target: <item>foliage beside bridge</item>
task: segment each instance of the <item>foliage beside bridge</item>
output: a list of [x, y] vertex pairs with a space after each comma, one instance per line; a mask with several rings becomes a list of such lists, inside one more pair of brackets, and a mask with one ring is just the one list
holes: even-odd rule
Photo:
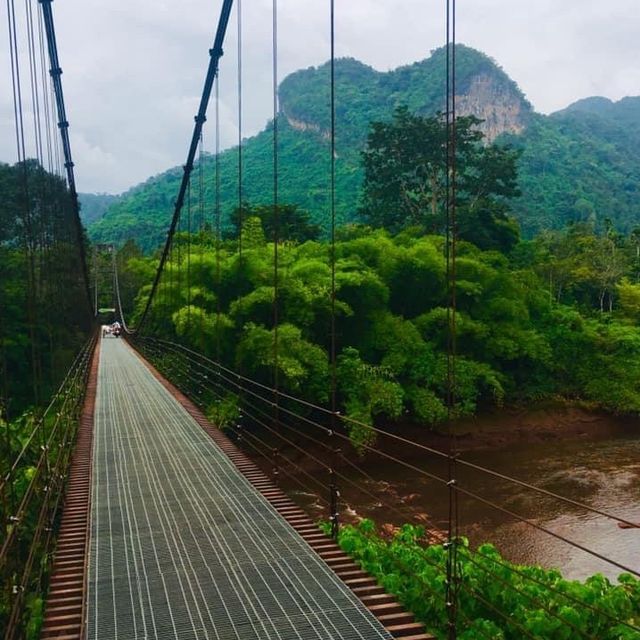
[[[494, 640], [520, 640], [527, 637], [560, 640], [581, 637], [603, 640], [629, 640], [638, 638], [638, 632], [631, 628], [640, 622], [640, 581], [628, 574], [621, 575], [616, 585], [598, 573], [583, 582], [565, 580], [558, 571], [534, 566], [519, 566], [504, 560], [491, 544], [483, 544], [476, 550], [470, 549], [465, 540], [460, 540], [458, 550], [459, 567], [458, 636], [461, 640], [489, 639]], [[357, 526], [346, 525], [340, 529], [339, 544], [362, 568], [376, 577], [381, 585], [426, 624], [427, 629], [441, 639], [447, 638], [446, 583], [447, 550], [440, 544], [429, 544], [423, 527], [404, 525], [391, 539], [380, 537], [371, 521], [365, 519]]]
[[[620, 413], [640, 413], [640, 331], [637, 325], [640, 295], [635, 240], [613, 234], [599, 235], [586, 225], [517, 244], [510, 256], [460, 242], [457, 269], [457, 417], [465, 417], [506, 404], [523, 404], [557, 398], [582, 401]], [[445, 417], [447, 327], [444, 238], [409, 229], [395, 235], [362, 227], [346, 227], [336, 245], [336, 320], [338, 393], [341, 410], [365, 423], [409, 421], [437, 426]], [[274, 245], [266, 240], [258, 218], [248, 218], [242, 256], [238, 255], [236, 241], [225, 241], [217, 252], [213, 233], [204, 231], [194, 237], [178, 234], [155, 301], [148, 330], [158, 337], [177, 340], [268, 386], [274, 382]], [[279, 247], [278, 302], [278, 377], [282, 390], [314, 403], [326, 403], [330, 386], [330, 245], [324, 241], [284, 242]], [[156, 260], [131, 252], [122, 277], [128, 293], [124, 306], [133, 309], [132, 294], [139, 285], [138, 312], [146, 299]], [[367, 433], [353, 433], [356, 439], [369, 437]]]
[[82, 268], [72, 205], [64, 180], [47, 172], [34, 160], [12, 165], [0, 164], [0, 309], [0, 416], [18, 416], [29, 405], [45, 403], [61, 380], [86, 337], [91, 324], [90, 313], [82, 278]]

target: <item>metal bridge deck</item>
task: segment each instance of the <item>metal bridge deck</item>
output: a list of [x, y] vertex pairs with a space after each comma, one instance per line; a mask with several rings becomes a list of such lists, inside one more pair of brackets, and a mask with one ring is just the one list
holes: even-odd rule
[[87, 637], [91, 640], [147, 638], [264, 640], [269, 639], [388, 639], [392, 637], [267, 501], [253, 488], [207, 434], [156, 379], [133, 351], [122, 341], [109, 338], [102, 341], [95, 415]]

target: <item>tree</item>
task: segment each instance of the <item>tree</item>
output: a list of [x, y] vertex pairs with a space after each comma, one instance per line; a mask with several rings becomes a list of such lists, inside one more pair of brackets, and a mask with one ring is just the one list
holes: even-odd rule
[[[122, 308], [126, 319], [129, 319], [134, 308], [134, 304], [137, 292], [149, 279], [149, 270], [141, 259], [143, 255], [142, 251], [133, 239], [129, 239], [116, 253], [116, 260], [118, 271], [118, 276]], [[111, 275], [109, 272], [112, 265], [107, 265], [107, 274]], [[112, 306], [113, 302], [106, 306]]]
[[325, 350], [305, 340], [300, 329], [291, 324], [285, 323], [278, 326], [277, 358], [275, 347], [275, 332], [250, 322], [243, 327], [242, 335], [238, 344], [236, 354], [236, 364], [238, 368], [264, 384], [273, 384], [274, 371], [277, 364], [280, 388], [288, 393], [296, 394], [314, 402], [326, 402], [328, 397], [329, 364]]
[[587, 255], [592, 267], [594, 284], [598, 287], [598, 292], [600, 311], [605, 312], [605, 299], [608, 299], [608, 309], [611, 313], [613, 306], [613, 292], [617, 283], [627, 271], [627, 264], [624, 254], [617, 249], [615, 241], [609, 235], [595, 239]]
[[28, 404], [43, 401], [59, 383], [91, 326], [90, 308], [85, 299], [83, 278], [75, 215], [65, 183], [60, 177], [47, 173], [37, 161], [30, 159], [12, 166], [0, 164], [0, 187], [2, 194], [0, 205], [0, 412], [9, 410], [11, 415], [19, 414]]
[[640, 318], [640, 284], [633, 284], [625, 277], [616, 285], [616, 289], [619, 302], [619, 308], [622, 316], [636, 323]]
[[315, 240], [319, 238], [321, 231], [320, 226], [310, 222], [310, 216], [308, 212], [292, 204], [279, 204], [275, 207], [271, 205], [252, 205], [245, 202], [242, 207], [236, 207], [229, 218], [232, 228], [231, 237], [237, 239], [242, 219], [243, 236], [245, 232], [245, 222], [255, 217], [261, 222], [265, 237], [270, 242], [274, 241], [277, 229], [279, 241], [285, 241], [304, 242], [308, 240]]
[[634, 249], [634, 268], [636, 277], [636, 281], [640, 281], [640, 227], [635, 226], [630, 233], [630, 242]]
[[[365, 172], [361, 214], [368, 223], [394, 232], [412, 225], [419, 225], [430, 231], [443, 230], [447, 193], [447, 125], [442, 116], [427, 117], [411, 114], [407, 107], [398, 107], [391, 122], [372, 122], [362, 161]], [[456, 176], [456, 201], [459, 217], [459, 237], [478, 244], [483, 249], [510, 250], [518, 240], [517, 224], [509, 217], [508, 199], [518, 195], [516, 163], [518, 153], [508, 148], [482, 144], [483, 135], [476, 127], [481, 121], [472, 116], [457, 118], [455, 134], [457, 171]]]

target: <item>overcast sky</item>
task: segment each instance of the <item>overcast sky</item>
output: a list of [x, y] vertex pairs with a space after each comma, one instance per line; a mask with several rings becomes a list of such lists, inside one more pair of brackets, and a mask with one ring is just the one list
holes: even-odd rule
[[[222, 0], [57, 0], [53, 4], [63, 84], [79, 191], [118, 193], [170, 167], [184, 163]], [[613, 99], [640, 94], [640, 13], [637, 0], [458, 0], [458, 40], [492, 56], [518, 84], [538, 112], [549, 113], [585, 96], [602, 95]], [[382, 71], [423, 59], [444, 41], [444, 0], [336, 0], [336, 55], [354, 57]], [[271, 0], [242, 0], [244, 136], [259, 132], [271, 114]], [[328, 0], [279, 0], [279, 79], [296, 69], [325, 62], [329, 56]], [[236, 17], [233, 13], [220, 71], [222, 144], [229, 147], [237, 138], [236, 47]], [[14, 162], [16, 158], [5, 8], [2, 2], [3, 42], [0, 52], [0, 161]], [[212, 104], [205, 136], [205, 149], [212, 150], [214, 143]], [[22, 59], [23, 82], [28, 79], [26, 59]], [[24, 12], [23, 2], [16, 2], [16, 10]]]

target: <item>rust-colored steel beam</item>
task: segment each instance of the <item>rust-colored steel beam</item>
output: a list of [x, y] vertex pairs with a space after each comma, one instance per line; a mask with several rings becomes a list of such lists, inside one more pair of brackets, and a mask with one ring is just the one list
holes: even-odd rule
[[85, 603], [90, 527], [91, 468], [92, 458], [92, 441], [99, 358], [99, 340], [93, 355], [74, 453], [72, 459], [54, 557], [53, 566], [46, 603], [44, 620], [40, 637], [44, 639], [55, 638], [59, 640], [81, 640], [83, 633], [85, 614]]

